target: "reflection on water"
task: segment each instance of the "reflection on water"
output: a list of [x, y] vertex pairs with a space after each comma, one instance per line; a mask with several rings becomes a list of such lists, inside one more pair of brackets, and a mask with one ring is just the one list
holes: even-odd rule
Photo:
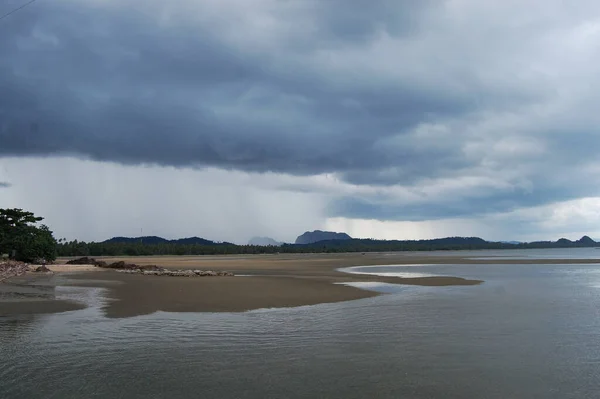
[[554, 248], [552, 249], [533, 249], [521, 250], [517, 249], [508, 251], [499, 250], [495, 251], [481, 251], [478, 253], [470, 253], [464, 257], [475, 260], [495, 260], [499, 259], [512, 260], [543, 259], [600, 259], [600, 251], [596, 248]]
[[37, 299], [38, 300], [52, 300], [56, 299], [56, 294], [55, 287], [51, 286], [33, 286], [22, 284], [11, 284], [3, 283], [0, 287], [0, 301], [27, 300]]
[[18, 315], [20, 316], [0, 317], [0, 326], [2, 329], [2, 334], [0, 335], [4, 344], [22, 339], [23, 335], [36, 328], [35, 323], [41, 323], [40, 319], [33, 315]]
[[367, 274], [385, 277], [417, 278], [422, 277], [444, 276], [448, 274], [446, 270], [443, 274], [433, 274], [421, 271], [414, 271], [414, 267], [419, 267], [423, 270], [421, 265], [402, 265], [402, 267], [390, 266], [358, 266], [338, 269], [339, 271], [351, 274]]
[[378, 292], [385, 293], [398, 293], [403, 292], [407, 290], [414, 289], [412, 286], [405, 286], [397, 284], [384, 283], [378, 282], [345, 282], [343, 283], [335, 283], [339, 284], [359, 288]]
[[[409, 257], [420, 257], [424, 256], [441, 257], [447, 257], [451, 256], [463, 258], [494, 259], [500, 258], [517, 260], [522, 259], [600, 259], [600, 250], [597, 248], [553, 248], [549, 249], [520, 249], [498, 250], [440, 251], [409, 252], [402, 255]], [[398, 256], [398, 252], [386, 254], [389, 256]]]
[[[370, 287], [389, 290], [390, 294], [362, 300], [288, 309], [261, 310], [234, 314], [159, 313], [126, 319], [105, 319], [101, 313], [102, 291], [75, 294], [92, 305], [88, 309], [26, 320], [0, 318], [0, 398], [60, 397], [141, 398], [199, 397], [206, 398], [311, 398], [315, 397], [348, 398], [380, 397], [399, 398], [596, 398], [600, 379], [600, 297], [599, 265], [436, 265], [411, 268], [416, 272], [485, 279], [484, 285], [467, 287]], [[393, 273], [393, 268], [383, 267], [382, 272]]]

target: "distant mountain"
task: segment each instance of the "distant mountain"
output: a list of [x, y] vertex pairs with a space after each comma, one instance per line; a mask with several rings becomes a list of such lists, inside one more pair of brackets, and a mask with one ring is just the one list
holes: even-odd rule
[[174, 244], [197, 245], [213, 245], [216, 243], [213, 241], [197, 237], [190, 237], [188, 238], [183, 238], [174, 240], [170, 240], [169, 242]]
[[189, 245], [193, 244], [200, 245], [214, 245], [215, 242], [201, 238], [197, 237], [184, 238], [172, 240], [168, 240], [164, 238], [155, 236], [145, 236], [143, 237], [114, 237], [110, 239], [104, 241], [103, 243], [129, 243], [156, 244], [164, 244], [168, 243], [177, 244], [184, 244]]
[[275, 240], [269, 237], [253, 237], [253, 238], [249, 240], [248, 245], [259, 246], [281, 246], [283, 243]]
[[[589, 247], [599, 247], [600, 243], [586, 236], [574, 241], [564, 238], [554, 241], [518, 242], [490, 242], [477, 237], [450, 237], [434, 239], [416, 240], [395, 240], [353, 239], [348, 234], [316, 230], [312, 232], [307, 232], [298, 237], [295, 244], [280, 243], [267, 237], [256, 237], [252, 240], [250, 246], [240, 246], [227, 242], [217, 242], [198, 237], [193, 237], [170, 240], [156, 236], [134, 237], [115, 237], [100, 243], [89, 243], [90, 245], [107, 244], [117, 244], [120, 249], [116, 250], [111, 250], [111, 254], [119, 253], [130, 245], [129, 253], [135, 253], [137, 245], [157, 246], [156, 252], [161, 254], [182, 253], [200, 255], [204, 254], [247, 253], [268, 253], [283, 252], [287, 253], [308, 252], [365, 252], [453, 250], [478, 249], [574, 248]], [[68, 248], [71, 243], [67, 243], [60, 251], [61, 256], [72, 256]], [[188, 248], [183, 250], [171, 248], [175, 245], [180, 245]], [[105, 247], [102, 246], [95, 251], [106, 251]]]
[[140, 242], [146, 244], [155, 244], [166, 243], [170, 241], [161, 237], [154, 236], [132, 237], [118, 237], [114, 237], [110, 239], [104, 241], [103, 243], [131, 243]]
[[597, 244], [597, 242], [592, 239], [588, 236], [584, 236], [576, 242], [585, 246], [593, 246]]
[[345, 233], [330, 232], [326, 231], [317, 230], [310, 232], [306, 232], [296, 238], [295, 244], [299, 244], [303, 245], [310, 244], [322, 241], [345, 240], [349, 240], [353, 239], [349, 235]]
[[488, 243], [487, 241], [481, 238], [477, 237], [460, 237], [457, 236], [453, 237], [449, 237], [443, 238], [431, 239], [412, 241], [406, 241], [409, 242], [415, 242], [426, 243], [436, 245], [484, 245]]
[[520, 245], [526, 248], [553, 248], [568, 247], [568, 248], [575, 247], [593, 247], [599, 245], [599, 243], [593, 240], [589, 236], [584, 236], [575, 242], [565, 238], [562, 238], [556, 241], [537, 241], [526, 243]]

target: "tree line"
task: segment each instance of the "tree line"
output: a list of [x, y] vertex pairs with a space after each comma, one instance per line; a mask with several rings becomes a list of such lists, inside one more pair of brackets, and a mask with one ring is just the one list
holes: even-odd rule
[[600, 245], [586, 235], [576, 242], [565, 239], [554, 241], [542, 241], [526, 243], [516, 243], [490, 242], [477, 237], [453, 237], [424, 240], [392, 240], [354, 239], [321, 241], [310, 244], [284, 244], [279, 246], [238, 245], [230, 243], [217, 243], [207, 240], [196, 238], [169, 241], [156, 236], [146, 242], [136, 239], [121, 237], [102, 242], [87, 242], [75, 240], [69, 241], [62, 239], [57, 241], [48, 227], [39, 223], [44, 219], [21, 209], [12, 209], [0, 209], [0, 255], [5, 254], [17, 260], [32, 262], [40, 260], [53, 261], [56, 257], [103, 256], [142, 256], [165, 255], [215, 255], [301, 253], [383, 252], [408, 251], [461, 250], [499, 249], [553, 248], [592, 247]]
[[224, 255], [306, 253], [337, 253], [370, 252], [423, 251], [446, 250], [517, 249], [552, 248], [593, 247], [598, 244], [593, 241], [571, 241], [562, 239], [558, 241], [541, 241], [537, 242], [513, 244], [498, 242], [491, 242], [475, 237], [452, 237], [448, 238], [425, 240], [408, 240], [404, 241], [392, 240], [357, 239], [322, 241], [311, 244], [284, 244], [280, 246], [237, 245], [229, 243], [198, 244], [164, 243], [145, 243], [137, 241], [123, 242], [90, 242], [76, 241], [58, 243], [57, 252], [59, 256], [141, 256], [164, 255]]

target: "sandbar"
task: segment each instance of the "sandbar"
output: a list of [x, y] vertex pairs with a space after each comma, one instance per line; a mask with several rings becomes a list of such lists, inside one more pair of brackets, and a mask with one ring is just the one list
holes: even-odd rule
[[[354, 300], [376, 296], [381, 293], [335, 283], [376, 282], [410, 285], [435, 286], [477, 285], [483, 281], [443, 276], [409, 278], [389, 277], [342, 273], [338, 269], [352, 266], [417, 264], [562, 263], [600, 263], [598, 259], [532, 259], [520, 260], [494, 259], [478, 260], [454, 254], [400, 252], [400, 253], [235, 255], [231, 256], [161, 256], [139, 257], [100, 257], [96, 259], [111, 262], [120, 260], [141, 265], [155, 265], [176, 269], [196, 269], [234, 272], [235, 277], [161, 277], [122, 273], [90, 266], [50, 266], [56, 273], [45, 284], [104, 287], [107, 298], [103, 310], [107, 317], [119, 318], [153, 313], [157, 311], [176, 312], [239, 312], [263, 308], [293, 307]], [[0, 316], [4, 313], [14, 314], [23, 311], [35, 313], [35, 304], [26, 305], [0, 301]], [[39, 303], [40, 313], [69, 310], [80, 305], [69, 301], [57, 301], [52, 305]], [[28, 275], [21, 277], [20, 283], [27, 286]], [[59, 263], [63, 263], [68, 259], [59, 259]]]

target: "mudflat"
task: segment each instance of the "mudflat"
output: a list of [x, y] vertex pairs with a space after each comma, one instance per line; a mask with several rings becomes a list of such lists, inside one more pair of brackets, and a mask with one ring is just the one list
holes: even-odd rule
[[[166, 256], [98, 258], [107, 262], [122, 260], [140, 265], [154, 265], [177, 269], [195, 269], [233, 272], [236, 276], [204, 277], [162, 277], [120, 273], [112, 270], [104, 270], [90, 273], [89, 270], [100, 270], [86, 266], [72, 266], [65, 272], [59, 267], [54, 268], [55, 274], [45, 278], [44, 286], [63, 285], [105, 287], [110, 300], [105, 302], [104, 311], [107, 317], [127, 317], [160, 311], [175, 312], [236, 312], [262, 308], [291, 307], [345, 301], [375, 296], [379, 293], [335, 283], [369, 282], [380, 282], [397, 284], [430, 286], [475, 285], [483, 281], [444, 276], [409, 278], [383, 277], [343, 273], [338, 268], [357, 266], [401, 264], [531, 263], [600, 263], [600, 260], [557, 259], [527, 260], [485, 259], [485, 261], [466, 258], [459, 254], [398, 252], [394, 253], [339, 254], [294, 254], [227, 256]], [[17, 300], [5, 301], [0, 300], [0, 314], [14, 314], [26, 308], [28, 313], [35, 312], [34, 300], [28, 306]], [[44, 304], [39, 300], [40, 312], [73, 310], [73, 302], [57, 300], [53, 305]], [[24, 287], [39, 285], [40, 281], [28, 281], [30, 275], [19, 277], [18, 284]], [[8, 285], [16, 283], [9, 280]]]

